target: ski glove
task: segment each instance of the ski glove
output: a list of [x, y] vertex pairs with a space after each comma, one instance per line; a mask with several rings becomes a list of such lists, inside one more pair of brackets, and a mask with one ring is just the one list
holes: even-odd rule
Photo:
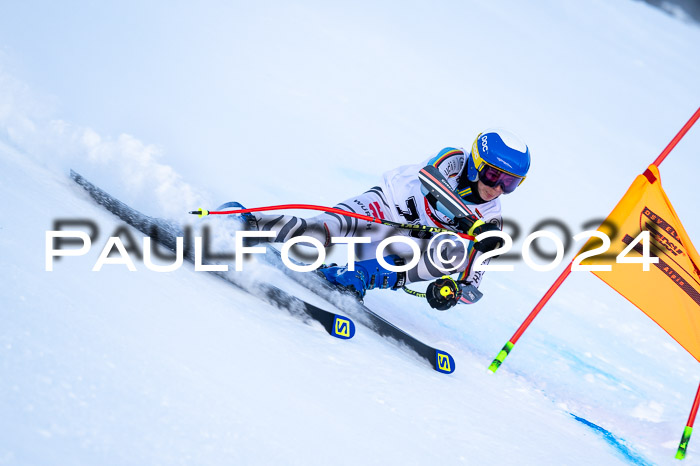
[[461, 289], [458, 283], [448, 276], [445, 276], [430, 283], [426, 291], [426, 298], [432, 308], [443, 311], [448, 309], [457, 304], [461, 296]]
[[[475, 237], [490, 231], [500, 231], [500, 228], [494, 224], [490, 223], [486, 223], [482, 220], [478, 219], [475, 216], [456, 218], [457, 223], [460, 230], [470, 235]], [[503, 246], [503, 240], [498, 237], [491, 237], [478, 241], [474, 241], [474, 250], [481, 252], [485, 252], [497, 249]]]
[[[499, 237], [494, 236], [474, 242], [474, 248], [476, 251], [483, 252], [491, 251], [502, 247], [504, 243], [503, 239]], [[491, 231], [501, 231], [499, 227], [491, 223], [483, 223], [473, 230], [473, 236], [478, 236], [483, 233]]]

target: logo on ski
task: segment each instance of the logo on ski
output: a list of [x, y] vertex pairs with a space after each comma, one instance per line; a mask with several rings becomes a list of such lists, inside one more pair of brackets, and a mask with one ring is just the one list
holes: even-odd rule
[[451, 355], [445, 352], [436, 349], [436, 365], [435, 369], [440, 372], [448, 374], [454, 372], [455, 368], [455, 364], [454, 360]]
[[355, 333], [355, 328], [354, 324], [351, 320], [337, 316], [336, 316], [334, 320], [332, 335], [342, 339], [349, 339], [353, 337]]

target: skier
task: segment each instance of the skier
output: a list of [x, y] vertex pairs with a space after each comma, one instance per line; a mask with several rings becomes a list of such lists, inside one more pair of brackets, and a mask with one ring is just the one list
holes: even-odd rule
[[[399, 167], [384, 174], [382, 184], [336, 205], [339, 209], [398, 222], [428, 225], [475, 236], [502, 228], [500, 195], [513, 192], [524, 180], [529, 170], [530, 154], [527, 145], [517, 136], [506, 130], [486, 130], [477, 136], [470, 150], [448, 147], [424, 163]], [[324, 266], [318, 270], [331, 283], [352, 290], [362, 299], [367, 290], [378, 288], [398, 289], [409, 283], [436, 279], [428, 287], [425, 294], [429, 304], [435, 309], [447, 310], [459, 302], [472, 303], [482, 297], [478, 289], [484, 272], [473, 270], [472, 265], [482, 253], [500, 248], [502, 241], [498, 236], [464, 244], [457, 242], [429, 247], [431, 234], [423, 231], [402, 230], [333, 213], [325, 213], [309, 219], [286, 215], [246, 214], [248, 224], [255, 224], [259, 230], [276, 232], [273, 242], [284, 242], [291, 238], [304, 235], [314, 237], [326, 247], [330, 246], [332, 237], [369, 237], [370, 244], [356, 244], [354, 272], [346, 266]], [[418, 264], [406, 272], [393, 272], [381, 266], [375, 255], [377, 244], [387, 237], [398, 234], [412, 237], [420, 247], [421, 255]], [[389, 265], [404, 265], [413, 252], [400, 243], [392, 243], [384, 259]], [[445, 274], [460, 272], [456, 280]], [[459, 270], [454, 270], [453, 264], [461, 264]]]

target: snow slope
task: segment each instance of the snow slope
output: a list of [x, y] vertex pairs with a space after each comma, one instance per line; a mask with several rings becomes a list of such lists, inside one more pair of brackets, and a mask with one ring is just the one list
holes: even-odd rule
[[[533, 171], [517, 193], [503, 199], [505, 212], [526, 234], [545, 218], [560, 218], [574, 234], [589, 220], [605, 216], [637, 175], [651, 162], [700, 103], [700, 30], [637, 2], [540, 2], [536, 8], [515, 1], [425, 4], [359, 3], [347, 6], [311, 2], [254, 6], [210, 4], [200, 9], [154, 3], [93, 6], [21, 2], [0, 17], [0, 367], [0, 464], [276, 464], [379, 463], [434, 464], [671, 464], [700, 376], [698, 363], [647, 318], [591, 275], [572, 275], [493, 377], [485, 369], [561, 269], [537, 274], [516, 261], [516, 272], [486, 276], [484, 302], [441, 314], [406, 294], [370, 292], [366, 304], [415, 335], [454, 354], [458, 369], [451, 377], [435, 373], [416, 358], [360, 327], [354, 340], [343, 342], [188, 266], [169, 274], [107, 266], [99, 273], [90, 272], [106, 239], [121, 223], [92, 203], [66, 176], [70, 167], [147, 214], [183, 219], [185, 211], [234, 199], [252, 205], [293, 202], [332, 204], [374, 185], [384, 169], [422, 160], [446, 145], [469, 145], [480, 129], [497, 124], [521, 133], [533, 149]], [[665, 189], [696, 245], [700, 230], [695, 183], [700, 147], [700, 129], [694, 128], [660, 168]], [[44, 271], [44, 233], [59, 218], [90, 218], [100, 226], [100, 235], [88, 257], [61, 259], [51, 273]], [[250, 276], [273, 277], [283, 287], [321, 304], [318, 299], [260, 265], [251, 264]], [[694, 438], [685, 464], [700, 464]]]
[[[560, 458], [593, 458], [596, 463], [622, 462], [601, 439], [573, 421], [547, 397], [523, 380], [487, 377], [480, 360], [457, 350], [459, 369], [455, 376], [444, 376], [364, 328], [349, 342], [332, 339], [317, 325], [307, 325], [206, 274], [184, 268], [177, 272], [162, 274], [141, 270], [131, 273], [118, 265], [90, 272], [101, 248], [98, 242], [88, 257], [59, 260], [53, 273], [43, 271], [44, 252], [40, 246], [46, 218], [80, 213], [112, 232], [119, 224], [69, 182], [27, 162], [26, 158], [4, 146], [2, 156], [4, 178], [2, 196], [15, 211], [33, 212], [3, 226], [3, 270], [2, 395], [3, 415], [1, 459], [10, 464], [142, 464], [146, 463], [325, 464], [333, 457], [341, 464], [398, 462], [412, 464], [467, 462], [485, 464], [497, 458], [526, 458], [534, 463], [552, 462]], [[542, 433], [556, 430], [556, 444]]]

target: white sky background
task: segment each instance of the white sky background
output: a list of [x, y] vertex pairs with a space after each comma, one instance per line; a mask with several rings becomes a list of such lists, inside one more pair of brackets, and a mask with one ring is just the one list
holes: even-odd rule
[[[608, 210], [632, 180], [653, 159], [697, 107], [700, 92], [696, 86], [699, 28], [676, 20], [640, 2], [539, 2], [537, 8], [517, 2], [357, 3], [341, 6], [318, 2], [209, 3], [195, 7], [183, 2], [117, 2], [108, 5], [83, 2], [15, 2], [5, 6], [0, 24], [3, 65], [40, 95], [42, 103], [52, 102], [48, 116], [91, 128], [107, 140], [125, 132], [160, 149], [163, 160], [192, 184], [209, 189], [215, 202], [236, 198], [248, 204], [287, 201], [335, 203], [376, 183], [383, 170], [424, 159], [447, 145], [470, 145], [478, 131], [493, 125], [509, 127], [526, 138], [533, 151], [532, 175], [519, 194], [506, 202], [506, 211], [524, 223], [529, 216], [519, 213], [536, 198], [557, 193], [548, 211], [560, 215], [577, 211], [582, 219]], [[672, 200], [682, 197], [693, 178], [672, 178], [700, 167], [696, 152], [680, 147], [661, 169]], [[696, 131], [684, 144], [697, 150], [700, 139]], [[684, 212], [683, 202], [675, 201], [680, 214]]]

